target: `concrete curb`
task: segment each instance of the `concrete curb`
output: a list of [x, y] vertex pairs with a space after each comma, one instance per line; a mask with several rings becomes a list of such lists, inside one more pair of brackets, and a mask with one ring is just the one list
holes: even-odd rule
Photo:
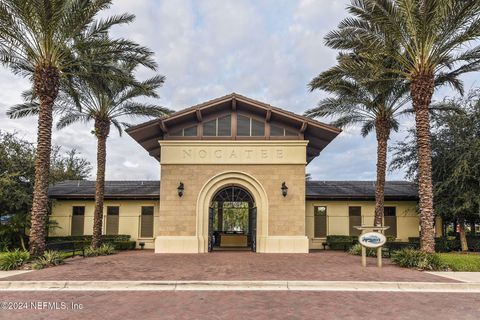
[[380, 282], [358, 281], [0, 281], [0, 291], [341, 291], [374, 292], [447, 292], [480, 293], [480, 282], [474, 283], [445, 283], [423, 282]]

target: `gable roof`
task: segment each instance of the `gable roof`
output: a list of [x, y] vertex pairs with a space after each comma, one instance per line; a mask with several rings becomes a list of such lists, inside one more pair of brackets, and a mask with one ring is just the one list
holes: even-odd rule
[[[375, 200], [375, 181], [306, 181], [306, 200]], [[105, 186], [105, 199], [148, 199], [159, 200], [160, 192], [160, 181], [106, 181]], [[48, 193], [50, 198], [57, 199], [94, 199], [95, 191], [95, 181], [73, 181], [71, 180], [58, 183], [50, 187]], [[387, 181], [385, 185], [385, 200], [410, 200], [414, 201], [418, 199], [416, 184], [405, 181]]]
[[304, 136], [304, 139], [309, 141], [307, 148], [307, 161], [309, 162], [315, 158], [341, 131], [340, 129], [304, 116], [252, 99], [236, 93], [232, 93], [227, 95], [205, 102], [184, 109], [162, 118], [152, 120], [129, 128], [125, 131], [135, 140], [152, 156], [159, 160], [160, 158], [160, 147], [158, 141], [164, 139], [169, 127], [177, 124], [188, 119], [202, 118], [202, 113], [206, 113], [213, 112], [221, 106], [231, 106], [232, 110], [238, 105], [247, 107], [252, 111], [264, 113], [270, 120], [271, 116], [280, 121], [286, 121], [301, 130]]

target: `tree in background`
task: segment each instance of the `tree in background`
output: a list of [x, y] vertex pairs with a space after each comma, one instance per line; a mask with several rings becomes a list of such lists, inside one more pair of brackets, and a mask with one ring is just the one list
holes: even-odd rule
[[[434, 223], [429, 107], [436, 85], [448, 84], [462, 92], [463, 87], [459, 76], [466, 73], [480, 70], [480, 44], [475, 46], [475, 40], [480, 39], [480, 1], [476, 0], [352, 0], [348, 10], [352, 16], [344, 19], [340, 24], [338, 29], [328, 34], [326, 44], [333, 48], [353, 53], [361, 57], [361, 60], [352, 62], [367, 69], [386, 59], [392, 59], [397, 62], [393, 67], [387, 66], [384, 71], [385, 78], [401, 76], [410, 84], [410, 94], [415, 115], [416, 131], [416, 142], [418, 162], [418, 176], [420, 223], [421, 229], [420, 236], [421, 250], [428, 252], [435, 252]], [[471, 48], [466, 49], [469, 44], [474, 44]]]
[[[158, 98], [156, 91], [164, 83], [165, 77], [161, 76], [156, 76], [144, 81], [137, 81], [134, 75], [135, 69], [141, 64], [135, 61], [131, 61], [117, 65], [117, 69], [122, 72], [123, 77], [116, 77], [105, 74], [99, 77], [78, 78], [70, 87], [62, 88], [54, 106], [54, 112], [59, 115], [60, 119], [57, 124], [57, 128], [61, 129], [74, 123], [79, 122], [87, 123], [93, 120], [94, 124], [93, 133], [97, 140], [97, 165], [94, 218], [92, 242], [92, 248], [97, 248], [101, 245], [106, 161], [106, 143], [112, 125], [116, 128], [121, 136], [123, 129], [129, 125], [122, 121], [127, 117], [133, 118], [138, 117], [162, 117], [172, 111], [157, 105], [139, 102], [135, 100], [143, 97]], [[39, 104], [30, 97], [26, 103], [12, 107], [7, 113], [12, 117], [17, 118], [37, 114]], [[150, 55], [144, 58], [149, 59]]]
[[[35, 173], [35, 145], [19, 137], [17, 133], [0, 132], [0, 239], [0, 251], [9, 248], [20, 246], [25, 249], [26, 231], [30, 226], [30, 211], [32, 203], [32, 196]], [[51, 160], [51, 168], [50, 183], [54, 183], [65, 180], [81, 180], [85, 179], [89, 176], [91, 169], [90, 163], [85, 159], [74, 149], [64, 153], [60, 147], [54, 145]]]
[[[43, 254], [45, 247], [45, 224], [47, 219], [49, 171], [50, 165], [52, 125], [52, 109], [61, 85], [69, 85], [71, 77], [80, 75], [93, 76], [90, 72], [95, 65], [102, 71], [109, 68], [111, 61], [123, 60], [126, 55], [129, 60], [137, 58], [148, 66], [154, 65], [153, 60], [144, 60], [145, 54], [151, 54], [144, 48], [124, 39], [114, 40], [109, 38], [107, 32], [113, 26], [131, 22], [135, 16], [127, 14], [96, 20], [97, 14], [111, 5], [112, 0], [2, 0], [0, 4], [0, 62], [15, 73], [31, 79], [33, 90], [39, 102], [36, 156], [30, 236], [30, 253], [35, 256]], [[116, 59], [112, 60], [112, 53]]]
[[[460, 239], [462, 250], [466, 251], [468, 248], [465, 231], [465, 221], [478, 221], [480, 209], [480, 92], [478, 88], [462, 98], [445, 99], [440, 105], [460, 111], [443, 112], [432, 117], [432, 174], [435, 210], [446, 221], [457, 220], [460, 230]], [[412, 131], [408, 140], [400, 142], [394, 149], [394, 158], [391, 164], [391, 169], [407, 168], [407, 178], [418, 179], [418, 163], [416, 155], [417, 151], [413, 144], [415, 131]]]

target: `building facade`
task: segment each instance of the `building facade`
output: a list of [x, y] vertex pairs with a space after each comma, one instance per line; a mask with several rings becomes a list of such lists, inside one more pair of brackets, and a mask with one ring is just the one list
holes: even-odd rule
[[[339, 129], [330, 126], [237, 94], [231, 94], [128, 129], [127, 133], [141, 145], [150, 155], [159, 161], [161, 182], [147, 181], [110, 181], [106, 183], [104, 219], [104, 233], [109, 234], [129, 234], [135, 240], [160, 253], [202, 253], [217, 250], [242, 248], [258, 252], [285, 252], [304, 253], [311, 249], [320, 248], [327, 235], [354, 235], [358, 232], [353, 226], [373, 224], [374, 200], [374, 182], [349, 181], [306, 181], [304, 168], [340, 133]], [[55, 199], [51, 216], [60, 227], [52, 231], [54, 235], [91, 234], [93, 226], [94, 183], [86, 181], [69, 181], [50, 187], [50, 197]], [[384, 224], [390, 226], [388, 233], [400, 240], [418, 236], [418, 217], [416, 213], [416, 187], [409, 182], [387, 182]]]

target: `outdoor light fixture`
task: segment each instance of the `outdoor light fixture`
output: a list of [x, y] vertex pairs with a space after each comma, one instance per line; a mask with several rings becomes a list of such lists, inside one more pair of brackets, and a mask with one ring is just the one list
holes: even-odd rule
[[282, 194], [285, 198], [286, 197], [288, 192], [288, 188], [285, 182], [282, 182], [281, 191], [282, 189]]
[[179, 186], [177, 188], [178, 196], [181, 197], [183, 196], [184, 192], [184, 186], [183, 182], [180, 182]]

